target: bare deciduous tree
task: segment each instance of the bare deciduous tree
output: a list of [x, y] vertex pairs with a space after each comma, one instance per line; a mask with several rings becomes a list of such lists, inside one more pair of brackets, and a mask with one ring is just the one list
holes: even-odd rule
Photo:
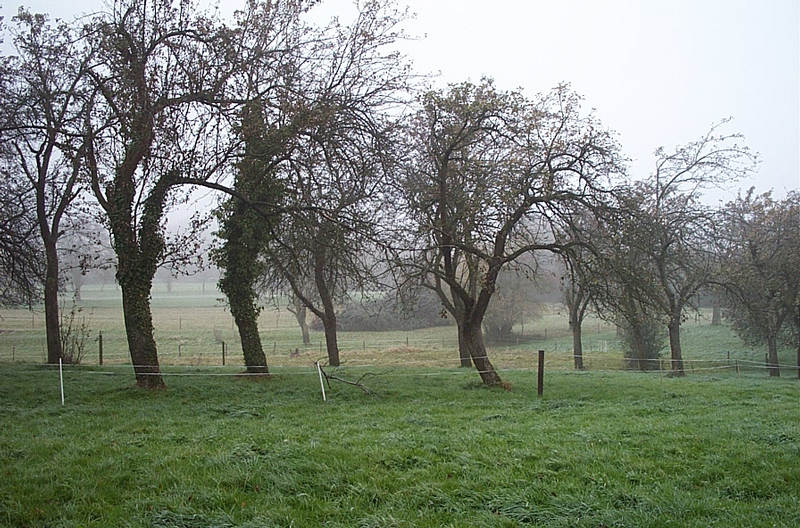
[[486, 385], [500, 384], [501, 379], [488, 358], [481, 327], [501, 269], [528, 253], [540, 250], [556, 251], [562, 247], [554, 238], [553, 228], [562, 220], [568, 207], [591, 207], [604, 187], [607, 177], [621, 169], [616, 140], [593, 117], [582, 114], [579, 97], [563, 85], [531, 101], [517, 93], [498, 92], [488, 80], [476, 86], [469, 83], [451, 86], [447, 92], [428, 92], [411, 128], [411, 158], [405, 183], [407, 211], [413, 235], [404, 264], [421, 283], [435, 292], [458, 325], [461, 363], [472, 361]]
[[7, 64], [9, 71], [2, 93], [4, 163], [10, 176], [31, 191], [37, 226], [45, 257], [43, 284], [48, 363], [56, 363], [63, 356], [59, 325], [59, 241], [66, 228], [65, 219], [76, 210], [75, 206], [85, 186], [85, 174], [82, 167], [84, 143], [81, 131], [86, 108], [86, 98], [84, 81], [90, 56], [83, 51], [83, 41], [76, 38], [74, 29], [64, 23], [50, 24], [45, 15], [32, 14], [22, 8], [14, 19], [14, 45], [18, 56]]

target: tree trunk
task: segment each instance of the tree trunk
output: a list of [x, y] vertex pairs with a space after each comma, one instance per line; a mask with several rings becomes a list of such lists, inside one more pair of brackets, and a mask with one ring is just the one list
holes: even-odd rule
[[152, 277], [148, 280], [141, 277], [133, 277], [121, 281], [124, 318], [128, 345], [138, 386], [149, 389], [166, 387], [160, 372], [155, 341], [153, 335], [153, 328], [150, 304], [150, 292], [152, 284]]
[[314, 277], [315, 283], [320, 300], [323, 307], [321, 320], [322, 319], [325, 335], [329, 366], [340, 366], [338, 343], [337, 342], [337, 327], [335, 311], [333, 300], [333, 293], [326, 279], [325, 273], [326, 269], [326, 261], [325, 240], [316, 249], [314, 253]]
[[641, 326], [638, 324], [630, 324], [630, 331], [632, 335], [633, 353], [633, 360], [631, 366], [639, 370], [646, 370], [646, 367], [648, 355], [644, 341]]
[[671, 360], [672, 376], [685, 376], [680, 340], [680, 316], [672, 318], [668, 326], [669, 334], [669, 339], [671, 355]]
[[473, 325], [465, 323], [461, 332], [464, 337], [462, 343], [479, 373], [484, 384], [491, 386], [500, 385], [502, 381], [489, 360], [484, 342], [480, 324]]
[[220, 289], [226, 296], [239, 333], [247, 373], [268, 373], [267, 361], [259, 335], [257, 319], [259, 314], [257, 303], [257, 295], [254, 290], [253, 285], [256, 280], [258, 242], [253, 240], [252, 231], [245, 228], [248, 221], [255, 221], [251, 212], [240, 206], [223, 222], [226, 238], [220, 252], [219, 264], [222, 272], [219, 282]]
[[293, 295], [294, 314], [301, 331], [303, 343], [305, 345], [310, 345], [311, 343], [309, 330], [307, 322], [307, 308], [299, 298], [295, 295]]
[[800, 339], [798, 339], [797, 352], [797, 375], [800, 380]]
[[63, 355], [60, 331], [59, 310], [58, 289], [59, 267], [58, 258], [55, 243], [51, 241], [45, 241], [46, 259], [46, 273], [44, 289], [45, 321], [46, 329], [47, 351], [47, 362], [51, 364], [57, 364]]
[[253, 304], [252, 298], [238, 299], [236, 294], [228, 293], [230, 308], [239, 332], [243, 355], [247, 373], [267, 374], [269, 372], [265, 355], [260, 338], [257, 321], [258, 311]]
[[326, 346], [328, 357], [328, 364], [335, 367], [340, 365], [339, 352], [337, 338], [337, 327], [335, 314], [331, 313], [329, 317], [326, 312], [326, 317], [322, 317], [322, 321], [325, 335]]
[[463, 326], [460, 322], [457, 326], [458, 330], [458, 347], [460, 362], [460, 368], [470, 368], [472, 365], [472, 363], [469, 350], [465, 342], [465, 338], [463, 332]]
[[797, 374], [799, 380], [800, 378], [800, 301], [796, 307], [796, 319], [797, 341]]
[[772, 377], [780, 377], [780, 372], [777, 350], [777, 333], [767, 336], [768, 350], [768, 359], [769, 375]]
[[582, 327], [581, 322], [577, 320], [577, 317], [571, 317], [570, 326], [572, 331], [573, 343], [574, 369], [579, 370], [584, 370], [583, 356], [582, 351]]
[[711, 326], [717, 326], [721, 325], [721, 308], [719, 300], [715, 298], [712, 302], [712, 317]]

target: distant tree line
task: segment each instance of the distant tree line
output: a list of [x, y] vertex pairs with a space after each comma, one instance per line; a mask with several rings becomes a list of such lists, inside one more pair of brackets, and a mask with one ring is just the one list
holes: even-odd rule
[[79, 249], [98, 253], [98, 245], [86, 242], [86, 226], [102, 225], [110, 235], [116, 279], [121, 288], [126, 336], [138, 386], [163, 387], [150, 307], [150, 291], [160, 265], [193, 266], [202, 258], [198, 234], [205, 221], [198, 216], [184, 234], [166, 236], [166, 214], [189, 205], [191, 191], [200, 187], [220, 192], [218, 244], [212, 255], [239, 334], [248, 373], [269, 373], [257, 323], [264, 292], [287, 296], [302, 327], [309, 311], [321, 322], [330, 366], [341, 363], [336, 331], [371, 312], [396, 313], [417, 300], [456, 325], [460, 365], [474, 368], [488, 386], [503, 383], [490, 359], [483, 335], [506, 336], [519, 318], [512, 310], [527, 303], [522, 284], [554, 273], [559, 279], [573, 334], [575, 368], [582, 369], [581, 323], [590, 309], [619, 326], [629, 346], [628, 360], [638, 368], [660, 368], [660, 335], [668, 334], [671, 372], [684, 374], [680, 328], [701, 293], [720, 299], [735, 329], [746, 339], [768, 344], [771, 374], [778, 375], [777, 340], [800, 333], [797, 271], [800, 267], [799, 195], [791, 192], [784, 200], [750, 193], [717, 210], [702, 203], [703, 190], [753, 173], [755, 157], [723, 120], [697, 140], [671, 150], [657, 149], [651, 175], [631, 174], [615, 134], [582, 106], [581, 97], [565, 84], [539, 95], [501, 90], [489, 79], [427, 90], [395, 45], [402, 40], [406, 14], [390, 2], [364, 1], [352, 22], [313, 25], [307, 15], [314, 2], [252, 0], [228, 22], [191, 0], [116, 1], [95, 14], [70, 24], [21, 9], [5, 32], [16, 52], [0, 61], [0, 194], [0, 300], [7, 304], [45, 300], [48, 363], [61, 359], [57, 295], [67, 249], [74, 267], [91, 265]]

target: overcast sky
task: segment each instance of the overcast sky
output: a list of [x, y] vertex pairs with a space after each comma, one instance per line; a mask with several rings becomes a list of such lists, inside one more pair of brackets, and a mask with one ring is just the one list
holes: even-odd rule
[[[624, 150], [634, 161], [631, 169], [637, 176], [651, 172], [653, 150], [661, 144], [667, 148], [696, 139], [721, 118], [733, 117], [727, 131], [743, 133], [750, 147], [761, 154], [762, 163], [752, 180], [736, 183], [735, 189], [755, 186], [760, 191], [774, 189], [778, 195], [800, 187], [800, 2], [796, 0], [492, 0], [405, 0], [417, 17], [407, 25], [408, 31], [423, 38], [405, 46], [418, 71], [440, 73], [437, 84], [492, 77], [501, 89], [523, 88], [529, 95], [545, 91], [560, 82], [568, 82], [585, 97], [587, 107], [594, 107], [605, 124], [618, 132]], [[26, 2], [5, 2], [0, 12], [10, 18], [20, 5], [67, 19], [99, 8], [103, 2], [87, 0], [58, 1], [38, 0]], [[318, 10], [320, 18], [353, 12], [351, 0], [326, 0]], [[221, 0], [221, 9], [228, 12], [243, 5], [242, 0]], [[715, 200], [732, 198], [735, 191], [713, 193]]]

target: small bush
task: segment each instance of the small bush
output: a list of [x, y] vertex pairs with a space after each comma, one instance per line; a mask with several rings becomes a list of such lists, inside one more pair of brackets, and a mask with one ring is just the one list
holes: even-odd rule
[[86, 353], [86, 343], [90, 333], [90, 329], [87, 320], [85, 316], [79, 316], [83, 309], [76, 305], [75, 300], [73, 300], [71, 308], [65, 316], [64, 306], [60, 311], [60, 319], [59, 324], [62, 352], [62, 361], [67, 364], [80, 364]]
[[659, 321], [647, 314], [638, 314], [621, 324], [622, 332], [621, 338], [624, 347], [625, 359], [628, 368], [640, 370], [660, 370], [660, 359], [664, 346], [665, 333], [664, 326]]

